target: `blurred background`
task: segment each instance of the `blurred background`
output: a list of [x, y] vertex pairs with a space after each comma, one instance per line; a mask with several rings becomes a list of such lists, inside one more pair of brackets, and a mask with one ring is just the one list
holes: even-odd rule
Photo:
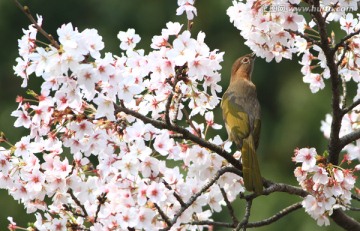
[[[331, 102], [331, 94], [329, 86], [316, 94], [311, 94], [307, 84], [303, 83], [297, 56], [291, 60], [285, 60], [280, 63], [273, 62], [267, 63], [263, 60], [257, 58], [252, 80], [257, 86], [259, 99], [262, 106], [262, 129], [260, 145], [258, 151], [262, 175], [272, 181], [288, 183], [298, 185], [293, 175], [294, 163], [290, 160], [296, 147], [315, 147], [321, 154], [327, 147], [327, 142], [320, 131], [320, 122], [330, 110]], [[103, 37], [105, 44], [105, 51], [110, 51], [115, 54], [120, 53], [119, 42], [116, 36], [119, 30], [125, 31], [129, 28], [134, 28], [141, 37], [141, 41], [136, 48], [143, 48], [148, 53], [152, 35], [159, 35], [168, 21], [176, 21], [186, 24], [186, 16], [175, 16], [177, 5], [175, 0], [134, 0], [102, 1], [92, 0], [82, 1], [78, 0], [46, 1], [28, 1], [21, 1], [21, 3], [29, 6], [33, 15], [39, 14], [44, 17], [43, 27], [51, 34], [56, 35], [56, 29], [64, 23], [72, 22], [81, 31], [87, 28], [96, 28]], [[22, 35], [22, 28], [27, 28], [30, 23], [26, 17], [15, 5], [12, 0], [0, 0], [0, 44], [2, 44], [0, 55], [0, 131], [4, 132], [13, 144], [22, 136], [28, 133], [22, 129], [14, 129], [13, 124], [15, 119], [9, 115], [17, 106], [15, 99], [17, 95], [24, 95], [25, 90], [20, 87], [22, 80], [13, 74], [13, 67], [17, 53], [17, 41]], [[217, 49], [225, 52], [223, 66], [221, 83], [225, 91], [229, 82], [231, 65], [236, 58], [250, 52], [238, 32], [229, 21], [226, 11], [231, 4], [231, 0], [216, 0], [212, 1], [197, 1], [198, 15], [195, 19], [192, 33], [197, 34], [200, 30], [206, 33], [206, 42], [212, 50]], [[268, 226], [255, 229], [260, 231], [285, 230], [299, 231], [328, 230], [335, 231], [340, 229], [332, 222], [330, 227], [318, 227], [312, 218], [301, 209]], [[254, 201], [250, 221], [257, 221], [271, 216], [292, 203], [300, 201], [300, 198], [278, 193], [270, 196], [263, 196]], [[0, 230], [6, 230], [8, 216], [12, 216], [19, 225], [24, 225], [28, 222], [33, 220], [33, 215], [26, 214], [22, 206], [8, 196], [6, 191], [0, 189]], [[39, 89], [39, 79], [32, 77], [30, 83], [30, 87], [35, 90]], [[240, 202], [234, 206], [240, 217], [244, 212], [244, 204]], [[226, 212], [216, 215], [216, 219], [224, 221], [230, 220]], [[215, 120], [222, 125], [221, 113], [217, 108]], [[222, 138], [226, 139], [226, 132], [224, 128], [219, 132]], [[229, 230], [222, 228], [215, 228], [214, 230]], [[360, 220], [360, 215], [356, 214], [355, 218]], [[326, 80], [326, 85], [331, 84]]]

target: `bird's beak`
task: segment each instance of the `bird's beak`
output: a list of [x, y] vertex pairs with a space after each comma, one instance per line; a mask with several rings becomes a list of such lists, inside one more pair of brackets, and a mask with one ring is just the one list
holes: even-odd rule
[[257, 58], [256, 57], [255, 53], [254, 52], [250, 54], [250, 57], [253, 59]]

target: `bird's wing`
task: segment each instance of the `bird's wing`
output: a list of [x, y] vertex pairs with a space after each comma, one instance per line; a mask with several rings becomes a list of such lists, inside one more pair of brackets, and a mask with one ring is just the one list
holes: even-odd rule
[[261, 127], [261, 121], [260, 119], [256, 119], [254, 122], [253, 138], [254, 140], [255, 148], [256, 150], [259, 144], [260, 133]]
[[242, 140], [248, 137], [250, 133], [250, 129], [249, 118], [248, 114], [245, 112], [242, 106], [241, 99], [230, 92], [224, 94], [222, 102], [223, 116], [228, 132], [231, 137], [228, 138], [235, 142], [240, 150], [242, 146]]

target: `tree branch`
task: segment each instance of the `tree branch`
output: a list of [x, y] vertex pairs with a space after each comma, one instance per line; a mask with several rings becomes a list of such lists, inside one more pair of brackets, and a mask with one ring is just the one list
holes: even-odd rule
[[139, 113], [129, 109], [125, 107], [114, 104], [115, 110], [115, 115], [119, 112], [123, 112], [127, 114], [131, 115], [141, 120], [145, 123], [148, 123], [159, 129], [165, 129], [179, 133], [183, 135], [183, 139], [191, 140], [192, 141], [197, 144], [210, 150], [218, 154], [226, 160], [231, 164], [238, 169], [242, 169], [242, 167], [241, 163], [219, 146], [209, 142], [191, 133], [191, 132], [184, 128], [176, 125], [171, 124], [167, 124], [164, 122], [157, 120], [152, 119]]
[[359, 99], [355, 101], [351, 104], [351, 105], [347, 107], [342, 110], [344, 116], [347, 112], [348, 113], [357, 106], [360, 105], [360, 99]]
[[102, 205], [106, 202], [107, 198], [107, 196], [106, 198], [107, 193], [103, 193], [97, 197], [97, 199], [99, 203], [97, 207], [97, 209], [95, 215], [94, 221], [96, 224], [98, 217], [99, 213]]
[[360, 211], [360, 208], [358, 207], [356, 207], [346, 206], [347, 209], [353, 211]]
[[[293, 212], [301, 208], [302, 208], [302, 206], [301, 202], [299, 202], [285, 208], [274, 215], [266, 219], [260, 221], [248, 223], [246, 226], [247, 228], [251, 228], [265, 226], [275, 222], [280, 219]], [[186, 223], [187, 224], [193, 225], [214, 226], [232, 228], [236, 228], [238, 224], [227, 223], [223, 222], [205, 221], [196, 221], [192, 222]]]
[[172, 226], [171, 220], [170, 219], [162, 210], [155, 202], [154, 205], [158, 211], [161, 217], [165, 222], [167, 225], [168, 226]]
[[79, 206], [83, 212], [85, 218], [86, 216], [87, 218], [88, 214], [84, 206], [84, 205], [81, 204], [81, 203], [76, 197], [73, 193], [73, 191], [74, 190], [70, 189], [66, 192], [68, 193], [69, 193], [69, 194], [75, 203], [75, 204]]
[[[311, 13], [315, 19], [320, 33], [321, 43], [321, 48], [326, 58], [326, 64], [329, 69], [330, 73], [330, 77], [332, 86], [332, 113], [333, 119], [331, 125], [331, 132], [329, 146], [329, 154], [328, 161], [334, 165], [338, 165], [339, 161], [339, 156], [341, 151], [345, 144], [357, 137], [357, 133], [356, 132], [345, 138], [344, 137], [340, 139], [339, 135], [341, 126], [342, 119], [344, 114], [340, 107], [340, 80], [338, 72], [338, 67], [335, 61], [335, 54], [340, 46], [343, 46], [346, 41], [352, 37], [360, 33], [360, 30], [357, 31], [346, 36], [337, 44], [331, 49], [329, 45], [325, 19], [324, 19], [319, 11], [316, 11]], [[360, 223], [348, 216], [340, 210], [336, 209], [331, 216], [331, 217], [338, 225], [345, 229], [350, 230], [360, 230]], [[319, 0], [314, 0], [314, 6], [319, 9], [320, 5]]]
[[331, 218], [335, 221], [334, 222], [346, 230], [352, 231], [355, 230], [360, 230], [360, 223], [351, 217], [347, 215], [340, 209], [336, 209], [335, 211], [334, 209], [332, 216], [331, 214]]
[[334, 12], [332, 11], [336, 9], [337, 6], [338, 8], [339, 2], [336, 2], [332, 7], [331, 5], [331, 8], [325, 15], [324, 17], [325, 21], [330, 14], [330, 13]]
[[180, 67], [177, 71], [180, 73], [176, 73], [175, 78], [174, 76], [174, 81], [175, 82], [171, 83], [171, 79], [169, 77], [167, 82], [169, 82], [172, 86], [172, 91], [171, 91], [169, 96], [168, 97], [165, 108], [165, 120], [166, 124], [171, 124], [170, 115], [170, 109], [172, 101], [174, 96], [174, 92], [176, 88], [177, 83], [179, 82], [179, 78], [178, 75], [182, 75], [183, 67]]
[[360, 197], [354, 194], [353, 195], [352, 193], [351, 198], [355, 200], [360, 201]]
[[220, 187], [220, 190], [221, 192], [225, 202], [231, 218], [233, 222], [233, 224], [237, 224], [238, 222], [238, 220], [235, 215], [234, 210], [229, 200], [228, 199], [227, 195], [224, 189]]
[[246, 231], [246, 229], [249, 219], [251, 212], [252, 203], [252, 199], [247, 199], [246, 202], [245, 212], [244, 217], [240, 223], [238, 223], [237, 228], [236, 226], [235, 231], [239, 231], [242, 227], [243, 229], [243, 231]]
[[[145, 123], [151, 124], [155, 127], [161, 129], [167, 129], [181, 134], [183, 139], [187, 139], [192, 141], [220, 155], [235, 167], [230, 171], [240, 176], [242, 176], [241, 168], [242, 170], [242, 165], [231, 155], [225, 151], [220, 147], [205, 140], [193, 134], [186, 129], [177, 125], [167, 124], [161, 121], [152, 119], [139, 113], [119, 105], [114, 104], [115, 109], [115, 113], [122, 112], [133, 116], [141, 120]], [[301, 188], [279, 183], [275, 183], [271, 181], [267, 180], [263, 178], [263, 182], [265, 189], [263, 195], [267, 195], [274, 192], [287, 192], [287, 193], [304, 197], [309, 194]], [[254, 198], [261, 195], [250, 194]]]
[[194, 133], [195, 131], [197, 135], [200, 139], [202, 137], [200, 129], [196, 128], [190, 117], [189, 113], [188, 112], [184, 107], [182, 110], [182, 111], [186, 119], [186, 121], [194, 131]]
[[169, 116], [170, 112], [170, 109], [172, 101], [174, 94], [172, 91], [168, 97], [165, 108], [165, 120], [166, 124], [171, 124], [170, 115]]
[[345, 147], [347, 145], [359, 139], [360, 139], [360, 130], [355, 130], [357, 131], [354, 131], [346, 135], [345, 135], [340, 138], [340, 145], [341, 149]]
[[184, 225], [189, 225], [206, 226], [212, 226], [221, 227], [232, 228], [236, 228], [235, 224], [224, 222], [208, 221], [209, 220], [205, 221], [196, 221], [185, 223], [181, 223]]
[[25, 6], [22, 6], [18, 0], [14, 0], [14, 2], [19, 9], [24, 13], [35, 27], [44, 37], [50, 41], [51, 45], [58, 49], [60, 49], [60, 45], [57, 42], [53, 37], [52, 35], [47, 33], [41, 26], [37, 24], [37, 22], [31, 14], [29, 7]]
[[[317, 24], [319, 30], [320, 40], [321, 41], [320, 46], [326, 58], [326, 64], [329, 69], [332, 88], [332, 114], [333, 118], [331, 126], [331, 132], [329, 146], [329, 154], [328, 161], [333, 164], [337, 165], [339, 161], [339, 155], [341, 150], [339, 134], [340, 133], [341, 123], [343, 115], [342, 111], [340, 107], [340, 79], [338, 75], [338, 67], [335, 61], [335, 53], [338, 47], [336, 44], [332, 50], [330, 47], [326, 25], [326, 22], [322, 15], [320, 11], [311, 12]], [[314, 0], [314, 5], [318, 10], [320, 7], [319, 0]]]
[[[271, 181], [264, 179], [263, 180], [265, 188], [263, 192], [263, 195], [270, 195], [271, 193], [278, 192], [285, 192], [292, 195], [296, 195], [302, 197], [306, 197], [309, 193], [301, 188], [289, 185], [282, 183], [275, 183]], [[247, 196], [245, 197], [249, 197], [254, 198], [258, 196], [260, 196], [254, 193]]]
[[245, 226], [251, 228], [254, 227], [258, 227], [268, 225], [276, 221], [292, 212], [302, 208], [302, 206], [301, 202], [298, 202], [282, 210], [276, 214], [269, 218], [265, 219], [264, 220], [250, 223], [249, 223]]
[[337, 61], [336, 66], [342, 65], [341, 64], [345, 57], [346, 53], [348, 49], [348, 47], [345, 43], [344, 48], [344, 50], [341, 56], [340, 60], [338, 60], [338, 63]]
[[228, 172], [238, 173], [239, 170], [232, 167], [225, 167], [221, 169], [220, 169], [209, 182], [204, 185], [200, 191], [195, 194], [186, 202], [184, 206], [181, 206], [181, 207], [177, 213], [174, 216], [171, 222], [171, 225], [169, 225], [165, 228], [161, 230], [165, 231], [170, 230], [173, 224], [174, 225], [175, 224], [177, 220], [183, 213], [188, 208], [194, 203], [199, 196], [200, 196], [212, 186], [222, 175]]
[[319, 42], [312, 38], [298, 31], [291, 30], [289, 29], [285, 29], [285, 31], [286, 31], [293, 34], [297, 35], [303, 38], [308, 42], [312, 43], [313, 44], [320, 45]]
[[[185, 206], [186, 205], [184, 201], [182, 200], [181, 196], [174, 191], [173, 194], [176, 199], [177, 199], [181, 206]], [[166, 188], [170, 190], [173, 190], [169, 184], [164, 180], [163, 181], [163, 182]]]
[[355, 36], [360, 34], [360, 29], [358, 30], [353, 32], [347, 35], [340, 40], [339, 43], [336, 44], [333, 49], [333, 54], [335, 54], [335, 53], [338, 49], [340, 47], [344, 46], [344, 45], [346, 42], [348, 40]]

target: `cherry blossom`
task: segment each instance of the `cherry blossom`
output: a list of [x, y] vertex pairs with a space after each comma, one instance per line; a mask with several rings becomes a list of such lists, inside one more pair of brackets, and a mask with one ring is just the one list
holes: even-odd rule
[[[345, 170], [339, 167], [330, 164], [325, 166], [324, 163], [318, 162], [321, 158], [316, 152], [314, 148], [304, 148], [295, 151], [295, 156], [293, 159], [294, 162], [302, 163], [302, 167], [297, 167], [294, 173], [301, 187], [309, 193], [303, 200], [302, 205], [307, 213], [316, 220], [319, 226], [330, 224], [329, 217], [332, 213], [334, 209], [340, 208], [345, 209], [350, 204], [351, 198], [351, 194], [350, 190], [354, 189], [355, 179], [352, 170]], [[347, 179], [345, 183], [343, 182]]]
[[197, 15], [197, 11], [195, 7], [194, 6], [195, 0], [178, 0], [178, 3], [179, 7], [177, 9], [176, 14], [179, 15], [184, 14], [182, 13], [186, 12], [187, 18], [189, 20], [193, 20], [195, 14], [195, 16]]
[[[204, 229], [188, 222], [212, 221], [212, 214], [222, 211], [226, 199], [231, 203], [245, 191], [242, 177], [238, 174], [226, 172], [220, 176], [216, 175], [230, 164], [221, 155], [181, 136], [199, 137], [231, 153], [231, 142], [224, 142], [219, 135], [212, 136], [208, 130], [222, 128], [212, 110], [219, 106], [221, 87], [221, 71], [224, 52], [211, 48], [205, 43], [205, 32], [194, 33], [191, 29], [177, 22], [168, 22], [159, 35], [154, 35], [147, 49], [139, 49], [140, 36], [132, 28], [117, 34], [122, 51], [103, 53], [105, 45], [96, 29], [80, 30], [70, 23], [61, 25], [57, 30], [58, 46], [37, 41], [37, 28], [32, 24], [18, 41], [19, 52], [13, 72], [23, 80], [22, 87], [26, 87], [35, 75], [42, 81], [40, 90], [35, 91], [29, 90], [27, 97], [18, 97], [18, 107], [10, 114], [17, 119], [13, 126], [27, 128], [28, 134], [12, 144], [2, 137], [0, 149], [0, 187], [7, 190], [12, 197], [22, 203], [29, 213], [35, 213], [36, 219], [34, 226], [39, 230], [61, 230], [71, 226], [75, 229], [98, 230], [126, 230], [131, 229], [158, 230], [168, 225], [167, 219], [175, 219], [171, 230], [198, 230]], [[322, 90], [331, 75], [327, 63], [326, 54], [318, 44], [304, 36], [318, 26], [314, 20], [308, 22], [304, 16], [295, 10], [286, 12], [269, 11], [279, 4], [291, 10], [299, 1], [234, 0], [227, 11], [230, 20], [239, 31], [247, 46], [258, 56], [269, 62], [292, 58], [294, 53], [299, 55], [303, 82], [308, 83], [312, 94]], [[360, 167], [342, 166], [348, 163], [360, 160], [359, 140], [344, 146], [345, 155], [341, 166], [329, 164], [326, 159], [326, 154], [318, 154], [315, 148], [302, 148], [295, 151], [293, 161], [301, 165], [295, 168], [294, 174], [301, 188], [309, 194], [301, 201], [305, 211], [316, 220], [318, 225], [327, 225], [334, 209], [347, 209], [351, 202], [351, 191], [355, 188], [356, 172]], [[334, 52], [341, 81], [359, 83], [360, 49], [360, 36], [356, 34]], [[359, 29], [359, 16], [352, 13], [322, 12], [327, 18], [326, 24], [337, 20], [341, 29], [349, 35]], [[343, 114], [339, 139], [359, 129], [358, 107]], [[197, 13], [194, 0], [178, 0], [177, 16], [186, 13], [187, 20], [193, 20]], [[332, 119], [329, 113], [321, 124], [321, 130], [326, 138], [330, 138]], [[354, 1], [339, 1], [338, 5], [356, 7]], [[229, 155], [237, 160], [241, 160], [241, 153], [237, 151]], [[10, 218], [9, 230], [18, 229], [16, 223]], [[207, 185], [215, 175], [219, 178], [208, 187]], [[177, 133], [179, 127], [184, 128], [185, 134]], [[38, 25], [42, 26], [42, 17], [38, 16]], [[155, 122], [151, 126], [143, 117]], [[355, 100], [360, 97], [358, 90]], [[335, 42], [332, 36], [328, 41]]]
[[213, 112], [208, 112], [206, 113], [205, 114], [205, 118], [207, 125], [208, 126], [214, 129], [220, 129], [223, 127], [219, 124], [216, 124], [214, 121], [214, 116]]
[[[115, 104], [123, 105], [144, 115], [150, 114], [154, 119], [162, 120], [166, 114], [166, 106], [170, 94], [175, 99], [170, 106], [168, 114], [171, 120], [178, 120], [184, 117], [182, 108], [198, 106], [188, 115], [192, 117], [199, 113], [206, 114], [203, 123], [192, 122], [204, 134], [205, 124], [208, 128], [221, 129], [211, 111], [219, 102], [217, 94], [222, 90], [219, 84], [223, 52], [216, 50], [211, 51], [204, 41], [205, 35], [202, 31], [195, 37], [178, 22], [168, 22], [160, 35], [154, 37], [151, 46], [155, 49], [146, 54], [143, 49], [134, 50], [140, 39], [133, 28], [118, 34], [121, 49], [126, 50], [125, 54], [100, 53], [105, 45], [95, 29], [80, 31], [70, 23], [62, 25], [57, 31], [61, 48], [38, 46], [34, 43], [25, 44], [25, 38], [36, 40], [36, 30], [24, 31], [26, 37], [19, 43], [19, 60], [14, 72], [24, 79], [24, 88], [32, 73], [42, 79], [41, 94], [31, 92], [32, 99], [20, 99], [18, 108], [11, 114], [16, 118], [15, 126], [29, 128], [30, 134], [14, 144], [13, 153], [1, 148], [0, 186], [8, 189], [15, 199], [20, 200], [31, 213], [47, 210], [52, 213], [37, 213], [35, 225], [39, 230], [62, 229], [67, 222], [80, 227], [85, 227], [84, 220], [81, 216], [71, 221], [62, 215], [67, 208], [75, 208], [83, 214], [80, 204], [84, 206], [89, 219], [99, 218], [89, 229], [117, 228], [126, 229], [130, 227], [148, 230], [153, 230], [163, 225], [158, 218], [160, 214], [151, 204], [158, 204], [173, 216], [181, 206], [172, 193], [176, 190], [185, 199], [189, 199], [192, 194], [200, 190], [199, 176], [204, 181], [213, 176], [224, 164], [223, 159], [203, 148], [174, 140], [171, 132], [163, 131], [123, 113], [116, 113]], [[213, 187], [199, 198], [189, 209], [208, 219], [211, 214], [204, 209], [209, 201], [214, 211], [220, 212], [222, 208], [219, 204], [223, 199], [218, 187]], [[187, 165], [190, 173], [186, 176], [177, 168], [168, 167], [163, 157]], [[183, 10], [189, 16], [197, 13], [193, 5], [194, 1], [179, 2], [178, 12]], [[182, 214], [175, 226], [182, 227], [181, 222], [192, 218]], [[223, 182], [223, 187], [235, 187], [240, 181]], [[71, 159], [63, 155], [63, 147], [70, 151]], [[49, 202], [42, 202], [45, 196], [49, 197]], [[190, 154], [193, 150], [197, 153], [196, 158]], [[93, 157], [97, 159], [96, 165], [92, 161]], [[218, 136], [216, 142], [223, 143]], [[103, 203], [100, 197], [107, 197]], [[159, 222], [154, 222], [155, 217]]]
[[316, 93], [317, 92], [325, 87], [325, 84], [321, 75], [319, 74], [309, 73], [303, 77], [303, 81], [310, 84], [310, 88], [312, 93]]
[[120, 31], [117, 36], [121, 42], [120, 47], [123, 50], [134, 49], [137, 43], [139, 43], [140, 39], [141, 39], [139, 35], [137, 34], [135, 34], [135, 30], [133, 29], [128, 29], [126, 32]]
[[313, 148], [307, 149], [309, 148], [303, 148], [299, 150], [296, 150], [295, 155], [295, 156], [293, 159], [295, 162], [300, 163], [298, 162], [302, 163], [302, 169], [306, 171], [311, 170], [314, 166], [315, 168], [316, 160], [316, 156], [317, 154], [315, 149]]

